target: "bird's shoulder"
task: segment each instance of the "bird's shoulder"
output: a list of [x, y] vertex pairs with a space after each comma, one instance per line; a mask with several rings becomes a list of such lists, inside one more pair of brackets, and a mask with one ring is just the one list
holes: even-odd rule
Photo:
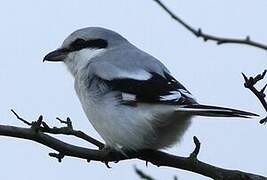
[[173, 104], [191, 104], [196, 102], [191, 93], [178, 81], [172, 76], [167, 68], [158, 60], [152, 56], [134, 47], [129, 48], [113, 50], [102, 55], [102, 56], [89, 64], [90, 71], [94, 76], [99, 78], [103, 82], [113, 91], [120, 92], [122, 101], [129, 102], [127, 101], [136, 102], [156, 103]]

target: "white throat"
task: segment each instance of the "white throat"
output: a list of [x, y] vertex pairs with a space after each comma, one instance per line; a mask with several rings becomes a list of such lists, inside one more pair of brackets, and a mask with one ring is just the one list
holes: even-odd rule
[[106, 49], [91, 49], [87, 48], [75, 52], [71, 52], [68, 56], [65, 61], [65, 63], [72, 75], [75, 76], [79, 70], [85, 67], [91, 60], [93, 58], [100, 55], [106, 51]]

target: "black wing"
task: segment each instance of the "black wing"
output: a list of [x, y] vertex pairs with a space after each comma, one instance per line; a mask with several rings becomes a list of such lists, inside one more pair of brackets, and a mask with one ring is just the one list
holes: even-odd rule
[[153, 103], [176, 104], [182, 104], [180, 105], [192, 104], [196, 102], [189, 91], [185, 90], [187, 89], [168, 73], [164, 73], [164, 77], [156, 73], [149, 73], [153, 76], [147, 80], [139, 80], [127, 78], [120, 78], [109, 80], [104, 80], [107, 85], [114, 91], [118, 91], [121, 92], [121, 98], [124, 103], [127, 104], [130, 102], [140, 102]]

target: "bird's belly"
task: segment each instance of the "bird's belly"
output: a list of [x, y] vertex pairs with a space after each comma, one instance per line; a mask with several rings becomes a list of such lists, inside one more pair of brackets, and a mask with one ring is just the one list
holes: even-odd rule
[[80, 91], [78, 94], [83, 108], [90, 122], [104, 140], [107, 146], [116, 149], [124, 148], [133, 150], [150, 148], [154, 149], [158, 149], [170, 146], [179, 140], [190, 123], [188, 119], [190, 117], [184, 117], [174, 113], [172, 108], [167, 105], [136, 104], [138, 106], [133, 106], [123, 105], [118, 102], [113, 94], [105, 94], [99, 97], [89, 93]]

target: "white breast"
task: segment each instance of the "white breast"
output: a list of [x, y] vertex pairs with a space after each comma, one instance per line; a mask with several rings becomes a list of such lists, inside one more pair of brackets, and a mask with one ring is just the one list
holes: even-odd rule
[[118, 150], [122, 147], [133, 150], [139, 149], [150, 148], [158, 149], [166, 147], [178, 141], [189, 124], [188, 117], [171, 116], [168, 114], [173, 114], [175, 108], [174, 106], [164, 105], [138, 104], [137, 107], [128, 106], [119, 104], [114, 93], [100, 94], [94, 90], [90, 91], [87, 87], [82, 85], [83, 83], [76, 81], [76, 91], [79, 97], [85, 113], [93, 126], [105, 141], [106, 145]]

